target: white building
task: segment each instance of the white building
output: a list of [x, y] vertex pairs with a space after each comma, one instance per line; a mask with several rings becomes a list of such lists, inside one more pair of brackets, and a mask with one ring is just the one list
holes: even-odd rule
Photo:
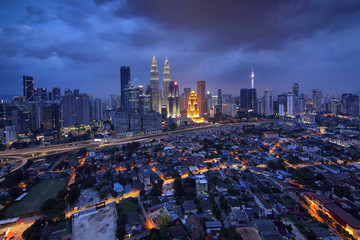
[[14, 126], [7, 126], [5, 127], [6, 143], [8, 144], [16, 141], [17, 134], [16, 133], [16, 126], [12, 125]]
[[290, 93], [288, 94], [287, 95], [287, 115], [294, 115], [294, 94]]
[[236, 104], [226, 103], [222, 105], [222, 111], [223, 115], [227, 115], [233, 117], [235, 117], [237, 114], [237, 108]]

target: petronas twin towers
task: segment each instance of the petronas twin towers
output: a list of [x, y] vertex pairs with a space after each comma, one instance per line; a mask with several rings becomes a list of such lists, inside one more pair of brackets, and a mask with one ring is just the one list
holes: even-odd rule
[[170, 68], [168, 60], [166, 56], [164, 67], [163, 78], [163, 86], [164, 90], [163, 93], [163, 97], [162, 99], [161, 90], [159, 84], [159, 76], [158, 65], [154, 54], [152, 61], [150, 75], [150, 79], [151, 109], [155, 111], [156, 112], [161, 113], [161, 107], [162, 105], [166, 105], [168, 107], [169, 90], [169, 86], [171, 82]]

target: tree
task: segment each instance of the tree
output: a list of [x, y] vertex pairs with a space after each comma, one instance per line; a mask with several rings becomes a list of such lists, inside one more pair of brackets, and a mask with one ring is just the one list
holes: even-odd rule
[[17, 186], [13, 186], [15, 187], [10, 188], [8, 192], [9, 194], [12, 198], [17, 198], [22, 192], [21, 188]]
[[223, 228], [220, 230], [219, 237], [220, 240], [241, 240], [243, 239], [239, 233], [235, 230], [236, 229], [232, 227], [228, 229]]
[[75, 188], [71, 188], [71, 190], [70, 190], [66, 200], [71, 204], [75, 203], [80, 195], [81, 192], [80, 191], [77, 187], [73, 187]]
[[291, 224], [289, 224], [285, 226], [288, 232], [291, 233], [292, 233], [293, 229]]
[[88, 151], [86, 148], [81, 148], [83, 149], [79, 149], [78, 152], [79, 155], [86, 155]]
[[170, 222], [170, 217], [164, 210], [158, 217], [157, 219], [160, 226], [161, 227], [167, 226]]
[[57, 199], [52, 198], [50, 199], [49, 199], [43, 202], [39, 209], [43, 212], [50, 212], [48, 211], [52, 210], [53, 206], [57, 204]]
[[60, 199], [51, 198], [43, 202], [39, 209], [44, 213], [51, 214], [58, 214], [62, 212], [66, 207], [65, 201]]
[[228, 203], [228, 201], [223, 197], [221, 197], [220, 200], [220, 205], [221, 209], [225, 209], [224, 210], [229, 208]]
[[306, 168], [299, 168], [301, 169], [297, 169], [292, 173], [292, 177], [295, 181], [296, 180], [301, 184], [310, 186], [314, 186], [315, 178], [315, 177], [311, 171]]
[[40, 219], [35, 221], [33, 225], [32, 225], [23, 232], [22, 237], [26, 240], [37, 240], [41, 238], [40, 233], [41, 229], [45, 226], [48, 219], [44, 218], [42, 218]]
[[325, 178], [323, 174], [319, 173], [318, 175], [317, 173], [316, 180], [319, 181], [323, 181]]
[[69, 192], [65, 189], [60, 190], [57, 194], [57, 198], [60, 199], [65, 199], [65, 198], [68, 193]]
[[159, 229], [153, 228], [151, 229], [150, 230], [149, 236], [148, 234], [146, 237], [146, 239], [149, 240], [157, 240], [161, 239], [160, 237], [160, 233]]
[[284, 170], [285, 168], [285, 164], [283, 160], [278, 160], [276, 161], [272, 160], [267, 162], [267, 167], [271, 168], [272, 169]]
[[153, 196], [158, 196], [162, 195], [163, 191], [163, 187], [162, 189], [163, 183], [164, 181], [161, 179], [156, 182], [158, 183], [154, 182], [153, 181], [152, 189], [150, 194]]
[[336, 196], [343, 198], [341, 197], [345, 197], [349, 199], [353, 198], [350, 195], [351, 193], [349, 188], [345, 186], [335, 185], [334, 187], [334, 191], [335, 195], [338, 195]]

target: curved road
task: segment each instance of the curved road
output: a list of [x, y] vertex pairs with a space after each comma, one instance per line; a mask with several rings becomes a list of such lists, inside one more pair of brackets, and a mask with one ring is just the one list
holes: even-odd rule
[[19, 159], [23, 162], [20, 165], [10, 171], [13, 172], [19, 169], [24, 166], [29, 159], [42, 157], [53, 154], [57, 154], [67, 152], [84, 148], [99, 148], [105, 147], [125, 144], [133, 142], [137, 142], [146, 140], [150, 140], [157, 137], [190, 132], [204, 131], [223, 127], [240, 125], [259, 124], [266, 123], [271, 121], [266, 121], [262, 122], [253, 122], [233, 123], [213, 125], [208, 125], [166, 132], [155, 133], [150, 135], [144, 135], [125, 138], [117, 139], [116, 138], [102, 139], [109, 142], [104, 143], [100, 142], [94, 142], [93, 140], [89, 140], [72, 143], [65, 144], [61, 144], [49, 146], [24, 149], [12, 150], [8, 150], [0, 152], [0, 159], [9, 158], [14, 158]]

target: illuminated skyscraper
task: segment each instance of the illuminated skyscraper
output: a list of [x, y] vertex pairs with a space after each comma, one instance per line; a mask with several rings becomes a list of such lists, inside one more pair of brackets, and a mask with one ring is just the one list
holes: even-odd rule
[[205, 90], [205, 81], [197, 81], [197, 93], [198, 101], [199, 115], [202, 116], [206, 113], [206, 107]]
[[161, 92], [159, 86], [159, 75], [157, 62], [155, 56], [153, 56], [151, 67], [150, 76], [150, 83], [151, 103], [151, 108], [152, 110], [161, 114]]
[[[168, 109], [169, 103], [168, 104], [169, 93], [169, 86], [171, 82], [170, 68], [168, 59], [166, 57], [164, 65], [163, 80], [163, 105], [166, 105]], [[169, 108], [167, 111], [169, 112]]]
[[252, 89], [256, 88], [254, 86], [254, 77], [255, 77], [254, 73], [254, 69], [252, 67], [251, 76], [251, 89]]
[[33, 101], [34, 93], [34, 82], [33, 77], [23, 75], [23, 94], [25, 102], [32, 101]]
[[169, 95], [168, 100], [168, 117], [175, 118], [180, 117], [180, 111], [179, 92], [179, 87], [177, 82], [173, 81], [172, 81], [169, 86], [168, 91]]
[[205, 118], [199, 117], [198, 103], [197, 96], [195, 92], [196, 91], [191, 91], [190, 94], [188, 104], [187, 117], [192, 119], [193, 122], [198, 123], [203, 123]]

